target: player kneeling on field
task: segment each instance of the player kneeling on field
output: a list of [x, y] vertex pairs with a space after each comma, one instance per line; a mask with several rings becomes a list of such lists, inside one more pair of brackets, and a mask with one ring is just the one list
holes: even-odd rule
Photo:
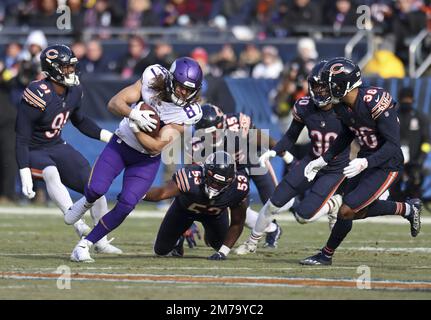
[[[183, 233], [196, 221], [201, 222], [205, 230], [205, 242], [217, 251], [207, 259], [214, 260], [225, 260], [230, 250], [242, 233], [248, 205], [249, 184], [246, 175], [240, 171], [237, 171], [234, 159], [227, 152], [219, 151], [209, 155], [203, 166], [195, 165], [188, 166], [179, 170], [173, 175], [173, 179], [161, 187], [151, 188], [147, 193], [144, 199], [148, 201], [159, 201], [170, 198], [175, 198], [164, 218], [158, 232], [154, 250], [157, 255], [164, 256], [183, 256], [183, 249], [181, 241]], [[229, 224], [228, 207], [230, 211], [230, 226]]]

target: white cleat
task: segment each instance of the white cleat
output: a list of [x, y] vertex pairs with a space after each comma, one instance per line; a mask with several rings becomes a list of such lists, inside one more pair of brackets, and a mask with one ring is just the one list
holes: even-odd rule
[[94, 204], [92, 203], [88, 203], [85, 197], [83, 197], [80, 199], [71, 206], [66, 212], [64, 216], [64, 219], [65, 223], [69, 225], [74, 224], [79, 220], [80, 220], [87, 210], [91, 208]]
[[97, 242], [94, 247], [95, 254], [96, 253], [115, 254], [122, 254], [123, 252], [122, 250], [110, 244], [115, 238], [113, 238], [108, 241], [106, 236], [105, 236]]
[[80, 239], [83, 237], [87, 236], [91, 231], [92, 229], [81, 219], [73, 225], [75, 229], [75, 231]]
[[332, 201], [333, 205], [334, 205], [330, 211], [328, 212], [328, 216], [329, 228], [331, 232], [337, 220], [338, 212], [342, 204], [342, 196], [338, 194], [337, 194], [332, 197], [331, 197], [330, 201]]
[[73, 262], [79, 262], [90, 263], [95, 261], [91, 258], [90, 253], [89, 251], [91, 246], [91, 242], [87, 240], [83, 239], [75, 246], [75, 247], [71, 255], [70, 260]]
[[255, 253], [257, 248], [257, 243], [252, 242], [248, 240], [241, 245], [235, 250], [236, 254], [240, 255], [244, 255], [252, 253]]

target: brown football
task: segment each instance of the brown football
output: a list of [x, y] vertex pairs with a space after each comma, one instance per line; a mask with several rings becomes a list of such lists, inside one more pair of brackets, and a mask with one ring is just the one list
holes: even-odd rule
[[158, 135], [160, 128], [160, 119], [157, 113], [154, 108], [147, 104], [143, 102], [139, 102], [140, 107], [138, 108], [142, 111], [145, 110], [149, 110], [154, 112], [155, 114], [151, 117], [157, 120], [156, 127], [152, 132], [144, 132], [153, 137]]

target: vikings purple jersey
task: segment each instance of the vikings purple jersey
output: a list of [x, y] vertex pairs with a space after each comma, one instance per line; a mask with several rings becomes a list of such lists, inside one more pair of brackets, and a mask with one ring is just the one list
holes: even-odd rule
[[[368, 86], [362, 86], [358, 88], [358, 95], [353, 109], [341, 103], [334, 106], [335, 111], [345, 127], [345, 140], [344, 145], [355, 138], [361, 147], [357, 158], [367, 158], [369, 168], [378, 167], [397, 171], [402, 169], [403, 157], [400, 147], [400, 128], [399, 121], [397, 116], [396, 103], [388, 92], [381, 88]], [[325, 160], [337, 153], [331, 152], [331, 154], [324, 156]]]
[[[317, 107], [308, 95], [297, 100], [293, 108], [292, 114], [294, 119], [289, 129], [283, 137], [273, 149], [279, 154], [286, 150], [292, 148], [304, 126], [307, 127], [311, 143], [311, 148], [308, 155], [313, 159], [317, 158], [324, 154], [335, 140], [342, 130], [342, 125], [336, 117], [334, 110], [325, 111]], [[348, 147], [334, 159], [325, 167], [325, 171], [340, 171], [346, 166], [349, 160], [349, 156], [350, 148]]]
[[[20, 168], [28, 166], [28, 149], [35, 149], [47, 147], [62, 143], [61, 132], [66, 123], [70, 119], [75, 127], [76, 127], [83, 133], [92, 138], [99, 139], [101, 129], [90, 119], [86, 117], [80, 109], [82, 96], [82, 89], [80, 85], [67, 88], [66, 92], [63, 96], [57, 95], [50, 80], [45, 79], [37, 81], [34, 81], [30, 83], [23, 93], [21, 102], [18, 108], [18, 115], [16, 123], [17, 143], [17, 158]], [[24, 146], [27, 150], [23, 150]]]
[[[225, 114], [224, 117], [225, 137], [216, 142], [208, 142], [213, 144], [213, 149], [205, 149], [207, 141], [206, 141], [204, 137], [193, 137], [191, 144], [186, 144], [185, 148], [187, 157], [192, 158], [192, 162], [196, 164], [197, 155], [199, 155], [199, 159], [204, 159], [210, 154], [223, 148], [223, 151], [230, 152], [227, 148], [229, 142], [235, 139], [234, 152], [234, 157], [237, 165], [237, 169], [241, 170], [247, 167], [251, 166], [249, 152], [257, 152], [256, 148], [250, 147], [250, 141], [249, 130], [255, 128], [253, 125], [250, 117], [241, 113], [234, 113], [230, 114]], [[208, 155], [204, 153], [209, 151]], [[258, 165], [257, 160], [255, 165]]]
[[249, 184], [248, 179], [245, 173], [237, 172], [236, 179], [228, 188], [212, 199], [209, 199], [204, 190], [204, 184], [202, 180], [203, 172], [203, 168], [198, 165], [192, 165], [179, 170], [172, 176], [181, 193], [177, 198], [184, 209], [194, 213], [202, 213], [214, 215], [220, 214], [222, 212], [227, 208], [234, 208], [240, 205], [243, 201], [247, 201], [247, 197], [249, 192]]

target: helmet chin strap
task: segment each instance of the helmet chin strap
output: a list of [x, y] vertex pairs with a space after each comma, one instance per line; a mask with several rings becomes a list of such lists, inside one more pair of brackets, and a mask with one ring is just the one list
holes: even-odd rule
[[213, 189], [207, 187], [209, 186], [205, 185], [205, 191], [208, 196], [209, 199], [211, 199], [219, 194], [220, 192]]

